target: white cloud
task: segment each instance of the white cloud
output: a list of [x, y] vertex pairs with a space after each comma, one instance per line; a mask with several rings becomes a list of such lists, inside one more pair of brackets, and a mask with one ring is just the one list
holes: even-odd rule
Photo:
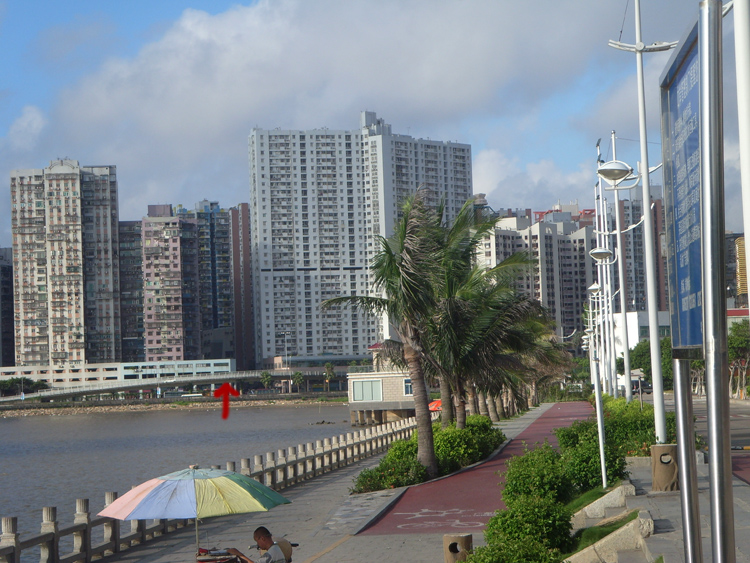
[[37, 144], [39, 137], [47, 123], [46, 119], [42, 112], [39, 108], [32, 106], [25, 106], [22, 111], [21, 115], [10, 126], [6, 140], [11, 150], [28, 151], [34, 148]]
[[[87, 164], [117, 164], [121, 191], [121, 217], [132, 220], [145, 214], [147, 203], [193, 203], [206, 197], [231, 205], [248, 199], [247, 136], [252, 127], [305, 129], [314, 127], [357, 128], [360, 110], [374, 110], [392, 124], [395, 132], [473, 143], [475, 154], [475, 192], [487, 192], [493, 206], [547, 208], [559, 199], [590, 198], [593, 170], [591, 148], [576, 154], [569, 137], [539, 142], [559, 133], [548, 128], [541, 108], [553, 106], [559, 92], [579, 91], [579, 83], [615, 70], [624, 76], [621, 84], [595, 82], [590, 89], [603, 92], [596, 107], [560, 108], [563, 123], [593, 141], [621, 123], [634, 124], [635, 86], [630, 83], [635, 64], [631, 56], [605, 47], [620, 27], [623, 15], [608, 3], [591, 0], [540, 0], [533, 5], [492, 1], [384, 0], [376, 2], [261, 0], [248, 7], [238, 6], [216, 15], [188, 9], [158, 40], [144, 46], [133, 58], [110, 59], [59, 94], [46, 128], [40, 111], [35, 122], [25, 110], [16, 124], [36, 125], [37, 137], [9, 131], [5, 142], [24, 140], [27, 144], [14, 147], [34, 152], [0, 156], [0, 174], [6, 177], [11, 168], [38, 167], [63, 154]], [[659, 40], [678, 37], [687, 20], [643, 15], [671, 29]], [[680, 0], [666, 0], [650, 10], [673, 16], [679, 13]], [[541, 147], [563, 147], [574, 155], [564, 159], [554, 154], [529, 154]], [[0, 223], [9, 220], [0, 210]], [[649, 75], [659, 74], [654, 63]]]

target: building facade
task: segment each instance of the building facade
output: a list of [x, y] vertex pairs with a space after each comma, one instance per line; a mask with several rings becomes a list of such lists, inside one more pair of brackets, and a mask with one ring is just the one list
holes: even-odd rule
[[144, 313], [143, 292], [144, 288], [142, 242], [142, 221], [120, 221], [119, 226], [119, 245], [121, 321], [122, 343], [122, 361], [127, 362], [141, 362], [145, 361], [144, 336]]
[[207, 334], [214, 329], [230, 327], [233, 325], [232, 289], [231, 272], [231, 243], [229, 225], [229, 211], [221, 208], [218, 201], [201, 200], [192, 211], [180, 206], [175, 207], [175, 216], [194, 219], [197, 225], [200, 297], [202, 332]]
[[198, 360], [201, 356], [201, 316], [199, 294], [198, 232], [196, 219], [174, 216], [171, 205], [148, 205], [148, 215], [142, 221], [143, 296], [144, 355], [146, 361]]
[[369, 345], [383, 339], [389, 331], [384, 321], [368, 317], [352, 308], [320, 309], [320, 302], [344, 295], [368, 295], [372, 289], [368, 268], [370, 260], [378, 250], [376, 235], [390, 237], [399, 216], [401, 204], [420, 184], [431, 188], [446, 204], [446, 215], [449, 221], [471, 195], [471, 150], [469, 145], [425, 140], [393, 134], [390, 126], [372, 112], [362, 112], [359, 130], [253, 130], [249, 138], [251, 255], [256, 330], [255, 343], [256, 366], [270, 365], [276, 356], [292, 357], [297, 361], [314, 361], [340, 357], [367, 358]]
[[13, 292], [13, 275], [12, 248], [0, 248], [0, 366], [15, 366], [14, 327], [14, 318], [13, 309], [14, 305]]
[[11, 209], [13, 240], [15, 340], [16, 366], [50, 365], [72, 366], [121, 360], [120, 309], [119, 305], [118, 212], [116, 166], [80, 166], [76, 160], [54, 160], [44, 169], [15, 170], [11, 172]]
[[231, 241], [232, 294], [234, 311], [233, 320], [235, 352], [236, 368], [241, 371], [255, 369], [255, 338], [252, 291], [249, 206], [246, 202], [229, 209], [229, 228]]

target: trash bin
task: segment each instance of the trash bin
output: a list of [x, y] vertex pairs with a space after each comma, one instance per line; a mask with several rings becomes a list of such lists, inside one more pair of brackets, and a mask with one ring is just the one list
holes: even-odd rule
[[656, 492], [671, 491], [675, 491], [679, 490], [679, 478], [677, 458], [677, 445], [673, 444], [658, 444], [651, 446], [652, 476], [652, 491]]
[[472, 534], [446, 534], [443, 536], [444, 558], [444, 563], [452, 563], [466, 560], [469, 553], [473, 548], [473, 538]]

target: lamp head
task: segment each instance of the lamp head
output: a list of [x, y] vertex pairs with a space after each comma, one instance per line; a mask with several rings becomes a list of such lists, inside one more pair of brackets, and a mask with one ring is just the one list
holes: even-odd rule
[[600, 290], [601, 289], [598, 283], [594, 282], [591, 286], [589, 286], [587, 290], [589, 294], [597, 294]]
[[612, 185], [625, 179], [633, 173], [633, 169], [625, 163], [621, 161], [614, 160], [602, 164], [597, 170], [597, 175]]
[[610, 249], [602, 247], [598, 247], [591, 250], [589, 254], [593, 258], [597, 261], [604, 261], [612, 257], [613, 253]]

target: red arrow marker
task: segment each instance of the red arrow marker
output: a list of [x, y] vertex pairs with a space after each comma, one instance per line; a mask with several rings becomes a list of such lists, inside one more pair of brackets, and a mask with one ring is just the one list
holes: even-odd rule
[[225, 382], [220, 388], [214, 391], [214, 397], [218, 398], [223, 397], [222, 419], [228, 418], [230, 409], [229, 402], [230, 396], [239, 396], [239, 392], [233, 388], [230, 384]]

